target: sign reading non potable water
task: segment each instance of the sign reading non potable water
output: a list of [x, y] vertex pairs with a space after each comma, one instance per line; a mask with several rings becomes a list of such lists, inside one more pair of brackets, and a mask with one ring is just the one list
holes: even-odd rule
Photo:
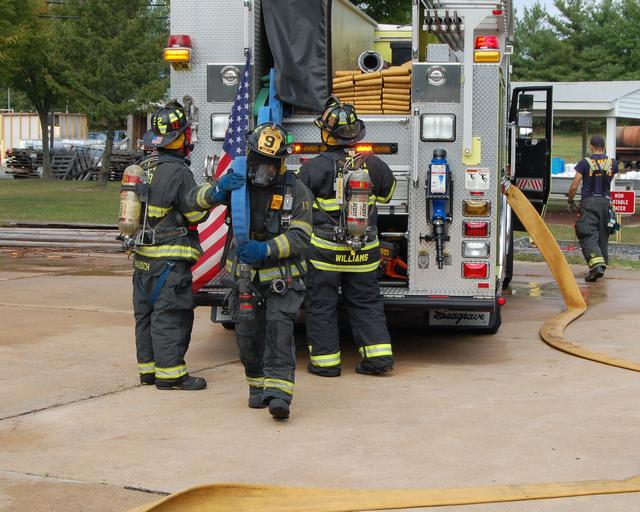
[[635, 191], [611, 191], [611, 202], [614, 209], [616, 213], [621, 214], [635, 214]]

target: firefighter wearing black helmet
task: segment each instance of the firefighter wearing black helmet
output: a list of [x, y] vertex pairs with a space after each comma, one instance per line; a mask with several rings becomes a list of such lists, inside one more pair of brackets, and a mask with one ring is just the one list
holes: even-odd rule
[[176, 102], [161, 108], [151, 116], [151, 130], [144, 135], [145, 146], [157, 150], [157, 160], [152, 160], [148, 166], [147, 217], [141, 242], [134, 247], [133, 299], [138, 367], [141, 384], [155, 384], [158, 389], [200, 390], [206, 387], [205, 379], [189, 375], [184, 358], [189, 345], [194, 318], [193, 309], [191, 266], [196, 262], [202, 253], [196, 228], [197, 224], [206, 220], [211, 207], [226, 201], [231, 190], [241, 187], [245, 179], [239, 175], [227, 174], [218, 180], [198, 187], [190, 170], [188, 157], [191, 150], [191, 130], [183, 107]]
[[[319, 376], [333, 377], [341, 374], [341, 356], [337, 317], [338, 291], [340, 287], [347, 309], [354, 340], [362, 357], [355, 371], [365, 374], [381, 374], [391, 371], [394, 363], [390, 338], [387, 327], [377, 279], [377, 272], [380, 262], [379, 242], [377, 235], [375, 203], [388, 203], [395, 190], [396, 182], [391, 170], [382, 160], [370, 153], [355, 154], [355, 144], [365, 136], [365, 124], [358, 118], [354, 107], [332, 97], [328, 100], [323, 114], [314, 121], [321, 131], [322, 140], [328, 147], [327, 151], [303, 164], [299, 172], [299, 178], [311, 191], [315, 197], [313, 205], [313, 232], [308, 259], [310, 263], [307, 283], [308, 292], [305, 304], [305, 315], [310, 356], [309, 371]], [[339, 198], [339, 191], [346, 186], [344, 180], [349, 166], [365, 170], [371, 182], [366, 240], [357, 246], [349, 243], [344, 234], [345, 205]]]
[[[307, 270], [302, 255], [308, 246], [312, 230], [311, 197], [307, 189], [285, 166], [285, 158], [291, 151], [291, 136], [275, 123], [265, 123], [256, 127], [247, 137], [247, 169], [250, 212], [249, 241], [238, 245], [231, 253], [226, 263], [226, 270], [236, 278], [236, 288], [230, 301], [236, 322], [236, 337], [249, 389], [248, 405], [252, 408], [268, 408], [273, 418], [280, 420], [288, 418], [295, 384], [295, 349], [293, 329], [295, 320], [304, 297], [303, 276]], [[243, 274], [250, 273], [249, 294], [240, 292], [239, 286]], [[232, 226], [236, 222], [232, 216]]]

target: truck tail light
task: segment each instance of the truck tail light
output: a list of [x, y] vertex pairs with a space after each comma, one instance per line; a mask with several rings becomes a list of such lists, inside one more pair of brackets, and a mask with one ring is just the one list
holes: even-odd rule
[[490, 201], [486, 200], [477, 200], [463, 200], [463, 215], [471, 217], [485, 217], [489, 216], [490, 212]]
[[485, 63], [498, 63], [501, 59], [501, 55], [497, 36], [489, 35], [476, 36], [474, 55], [474, 62]]
[[163, 57], [165, 62], [171, 63], [175, 70], [190, 70], [192, 45], [191, 37], [187, 35], [170, 35], [168, 41], [167, 46], [163, 51]]
[[490, 251], [490, 246], [488, 241], [462, 241], [462, 253], [463, 257], [468, 258], [488, 258]]
[[489, 237], [489, 223], [485, 221], [464, 221], [463, 226], [463, 236], [468, 237]]
[[488, 276], [488, 263], [471, 263], [467, 262], [463, 264], [462, 274], [464, 278], [469, 279], [486, 279]]

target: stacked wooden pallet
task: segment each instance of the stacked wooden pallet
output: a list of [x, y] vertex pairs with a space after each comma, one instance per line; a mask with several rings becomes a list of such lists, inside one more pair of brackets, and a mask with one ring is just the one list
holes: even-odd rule
[[333, 80], [333, 94], [343, 102], [353, 104], [359, 114], [406, 114], [410, 112], [411, 100], [411, 69], [410, 64], [400, 66], [395, 66], [378, 72], [364, 73], [357, 71], [337, 71]]

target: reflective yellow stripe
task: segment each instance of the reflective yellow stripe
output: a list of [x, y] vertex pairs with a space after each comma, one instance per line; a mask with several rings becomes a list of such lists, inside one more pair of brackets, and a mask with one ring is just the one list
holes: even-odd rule
[[169, 368], [163, 368], [155, 367], [155, 374], [157, 379], [174, 379], [179, 378], [187, 374], [187, 369], [185, 364]]
[[358, 348], [361, 356], [368, 358], [386, 356], [392, 356], [392, 348], [391, 344], [379, 344], [375, 345], [371, 345]]
[[190, 246], [172, 245], [161, 245], [157, 246], [137, 246], [134, 253], [151, 258], [176, 258], [183, 259], [198, 260], [201, 254], [199, 250]]
[[380, 265], [380, 261], [378, 260], [373, 263], [365, 265], [344, 265], [332, 264], [321, 261], [310, 259], [310, 263], [318, 270], [340, 272], [354, 272], [358, 273], [369, 272], [377, 269]]
[[148, 205], [148, 209], [147, 211], [148, 217], [154, 218], [158, 218], [165, 217], [172, 209], [172, 207], [168, 207], [166, 208], [152, 205]]
[[291, 251], [289, 242], [285, 234], [281, 234], [273, 239], [278, 249], [278, 258], [285, 258], [289, 256]]
[[154, 361], [149, 363], [138, 363], [138, 367], [140, 375], [141, 374], [153, 374], [155, 371], [155, 365]]
[[269, 388], [273, 388], [278, 389], [292, 396], [294, 389], [294, 383], [290, 381], [280, 379], [268, 378], [264, 378], [264, 385], [265, 389]]
[[[261, 283], [271, 282], [275, 279], [284, 278], [283, 272], [284, 268], [282, 270], [278, 267], [269, 267], [269, 268], [258, 269], [259, 275], [259, 279]], [[296, 265], [291, 264], [291, 273], [292, 277], [300, 277], [300, 273]], [[301, 266], [304, 271], [306, 271], [306, 262], [301, 262], [300, 266]]]
[[394, 194], [396, 189], [397, 181], [394, 180], [391, 190], [387, 196], [383, 197], [378, 196], [374, 196], [375, 201], [379, 203], [388, 203], [391, 199]]
[[[346, 251], [350, 252], [352, 250], [351, 247], [344, 243], [330, 241], [319, 237], [315, 235], [312, 235], [311, 240], [311, 244], [317, 247], [324, 249], [335, 251]], [[365, 252], [369, 250], [373, 249], [379, 246], [379, 241], [376, 237], [376, 240], [365, 245], [357, 252]]]
[[[313, 365], [319, 367], [328, 367], [340, 365], [341, 361], [341, 355], [340, 351], [332, 354], [322, 355], [314, 355], [310, 354], [310, 360]], [[311, 345], [309, 348], [311, 354]]]
[[595, 265], [602, 264], [606, 263], [605, 262], [604, 257], [593, 257], [595, 258], [591, 258], [588, 262], [588, 266], [591, 267]]
[[246, 379], [249, 386], [262, 389], [264, 386], [264, 377], [252, 378], [254, 377], [247, 377]]
[[310, 235], [312, 234], [312, 225], [304, 221], [294, 220], [293, 219], [290, 223], [290, 227], [293, 228], [298, 228]]
[[184, 213], [184, 215], [190, 223], [194, 223], [199, 221], [208, 214], [207, 213], [206, 211], [192, 211]]
[[338, 204], [336, 198], [328, 199], [323, 199], [316, 196], [313, 207], [317, 209], [322, 209], [326, 211], [336, 211], [340, 210], [341, 205]]
[[208, 201], [207, 198], [209, 195], [209, 191], [212, 187], [211, 183], [207, 183], [199, 187], [196, 200], [198, 205], [202, 208], [208, 209], [213, 207], [213, 204]]

